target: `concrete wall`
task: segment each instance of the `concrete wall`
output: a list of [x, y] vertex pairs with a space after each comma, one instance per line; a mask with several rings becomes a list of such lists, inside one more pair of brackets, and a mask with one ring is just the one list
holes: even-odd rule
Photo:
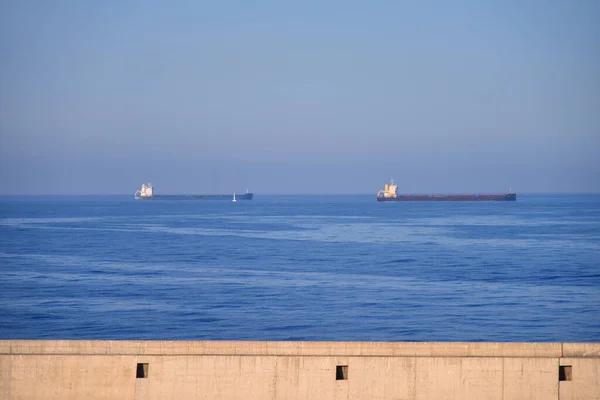
[[[600, 344], [548, 343], [400, 343], [340, 342], [245, 342], [91, 341], [10, 341], [0, 341], [0, 399], [275, 399], [462, 399], [541, 399], [600, 399]], [[148, 363], [148, 377], [136, 378], [137, 363]], [[348, 380], [336, 380], [336, 366], [347, 366]], [[570, 380], [559, 381], [560, 365], [570, 367], [563, 370]]]

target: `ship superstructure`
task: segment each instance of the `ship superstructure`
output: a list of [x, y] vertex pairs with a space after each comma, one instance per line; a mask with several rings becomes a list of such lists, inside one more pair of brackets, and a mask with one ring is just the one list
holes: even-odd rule
[[385, 183], [384, 188], [377, 193], [377, 201], [516, 201], [516, 193], [512, 193], [512, 190], [505, 194], [421, 194], [398, 194], [398, 187], [394, 180], [392, 179], [389, 184]]
[[154, 195], [154, 190], [153, 186], [149, 183], [145, 184], [143, 184], [140, 190], [136, 191], [134, 198], [138, 199], [145, 198], [152, 198]]

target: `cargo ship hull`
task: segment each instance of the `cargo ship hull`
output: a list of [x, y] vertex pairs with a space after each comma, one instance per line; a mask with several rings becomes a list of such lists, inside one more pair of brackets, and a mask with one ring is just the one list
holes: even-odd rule
[[474, 202], [491, 201], [516, 201], [516, 193], [508, 193], [510, 194], [490, 195], [399, 195], [396, 197], [388, 197], [378, 196], [376, 201], [389, 202], [413, 202], [417, 201], [424, 202], [461, 202], [470, 201]]
[[377, 201], [388, 202], [454, 202], [458, 202], [505, 201], [516, 201], [517, 195], [510, 190], [508, 194], [434, 194], [430, 195], [420, 194], [398, 194], [398, 187], [393, 179], [390, 183], [386, 183], [383, 189], [377, 193]]
[[[232, 201], [233, 195], [231, 194], [204, 194], [200, 195], [166, 195], [140, 196], [135, 197], [136, 199], [149, 200], [227, 200]], [[244, 193], [242, 194], [236, 194], [236, 200], [253, 200], [253, 193]]]

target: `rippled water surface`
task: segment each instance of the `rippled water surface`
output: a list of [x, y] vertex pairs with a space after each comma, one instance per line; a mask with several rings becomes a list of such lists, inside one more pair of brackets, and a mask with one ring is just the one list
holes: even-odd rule
[[600, 195], [521, 195], [516, 203], [377, 203], [373, 196], [257, 196], [251, 201], [136, 201], [128, 197], [0, 197], [0, 339], [182, 339], [402, 341], [600, 341]]

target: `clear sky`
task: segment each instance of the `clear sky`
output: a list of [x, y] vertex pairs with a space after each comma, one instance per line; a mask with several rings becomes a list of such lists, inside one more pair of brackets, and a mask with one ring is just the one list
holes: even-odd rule
[[149, 180], [160, 193], [233, 192], [248, 188], [258, 194], [319, 193], [376, 193], [387, 179], [396, 178], [402, 192], [503, 192], [510, 188], [519, 193], [550, 192], [600, 192], [600, 0], [433, 1], [249, 1], [2, 0], [0, 4], [0, 194], [130, 194]]

